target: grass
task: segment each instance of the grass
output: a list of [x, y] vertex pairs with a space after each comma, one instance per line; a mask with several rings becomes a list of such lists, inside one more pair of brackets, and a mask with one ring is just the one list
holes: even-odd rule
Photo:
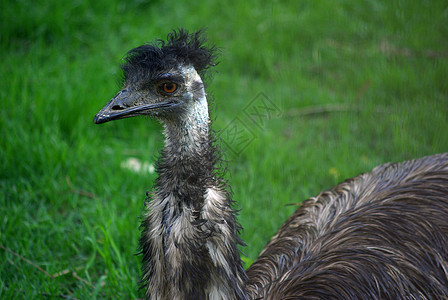
[[[93, 116], [119, 88], [116, 83], [120, 77], [119, 62], [128, 49], [166, 35], [171, 28], [185, 27], [191, 30], [207, 27], [209, 39], [221, 48], [222, 56], [209, 89], [215, 100], [215, 129], [221, 130], [228, 155], [231, 184], [241, 212], [238, 219], [244, 228], [242, 235], [248, 246], [242, 250], [251, 262], [296, 206], [292, 205], [340, 182], [388, 161], [401, 161], [448, 150], [448, 4], [444, 1], [231, 1], [228, 5], [211, 1], [186, 4], [161, 1], [47, 1], [45, 5], [32, 1], [4, 1], [0, 4], [1, 42], [0, 95], [2, 106], [0, 113], [0, 215], [0, 299], [66, 298], [81, 299], [134, 299], [142, 296], [138, 289], [140, 258], [136, 256], [139, 222], [146, 190], [150, 189], [156, 175], [150, 172], [134, 172], [122, 164], [134, 157], [150, 166], [163, 142], [159, 124], [139, 117], [99, 126], [93, 124]], [[247, 113], [260, 99], [275, 109], [254, 122]], [[225, 130], [230, 125], [242, 130], [236, 145]]]

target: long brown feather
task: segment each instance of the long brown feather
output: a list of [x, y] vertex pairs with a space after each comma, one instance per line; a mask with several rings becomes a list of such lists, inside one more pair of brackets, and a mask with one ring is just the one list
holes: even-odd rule
[[285, 223], [263, 251], [258, 259], [247, 271], [249, 280], [247, 289], [250, 299], [448, 299], [448, 154], [444, 153], [402, 163], [386, 164], [375, 168], [372, 172], [361, 175], [338, 185], [334, 188], [306, 201]]

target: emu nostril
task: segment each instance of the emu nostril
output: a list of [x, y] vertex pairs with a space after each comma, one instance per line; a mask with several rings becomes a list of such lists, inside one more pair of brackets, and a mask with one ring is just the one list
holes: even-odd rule
[[112, 110], [122, 110], [126, 108], [119, 105], [114, 105], [112, 108]]

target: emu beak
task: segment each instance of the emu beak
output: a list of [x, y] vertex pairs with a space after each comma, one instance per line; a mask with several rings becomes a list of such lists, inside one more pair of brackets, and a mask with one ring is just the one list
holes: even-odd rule
[[179, 105], [181, 103], [169, 102], [153, 103], [149, 104], [143, 103], [144, 97], [141, 93], [133, 91], [129, 91], [128, 89], [123, 89], [113, 98], [98, 112], [94, 118], [94, 124], [100, 124], [111, 121], [126, 118], [142, 115], [148, 114], [150, 110], [169, 108]]

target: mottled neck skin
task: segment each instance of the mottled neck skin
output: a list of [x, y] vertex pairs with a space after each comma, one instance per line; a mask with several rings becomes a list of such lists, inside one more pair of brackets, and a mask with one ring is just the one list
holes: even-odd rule
[[142, 225], [143, 229], [140, 242], [143, 256], [143, 279], [147, 299], [247, 299], [244, 290], [246, 277], [236, 244], [241, 243], [238, 237], [238, 226], [231, 205], [230, 193], [224, 180], [220, 178], [216, 168], [219, 158], [209, 132], [209, 124], [208, 107], [202, 81], [194, 69], [192, 84], [196, 87], [185, 96], [188, 105], [179, 116], [163, 120], [165, 140], [165, 145], [157, 165], [158, 178], [147, 205], [147, 211]]

